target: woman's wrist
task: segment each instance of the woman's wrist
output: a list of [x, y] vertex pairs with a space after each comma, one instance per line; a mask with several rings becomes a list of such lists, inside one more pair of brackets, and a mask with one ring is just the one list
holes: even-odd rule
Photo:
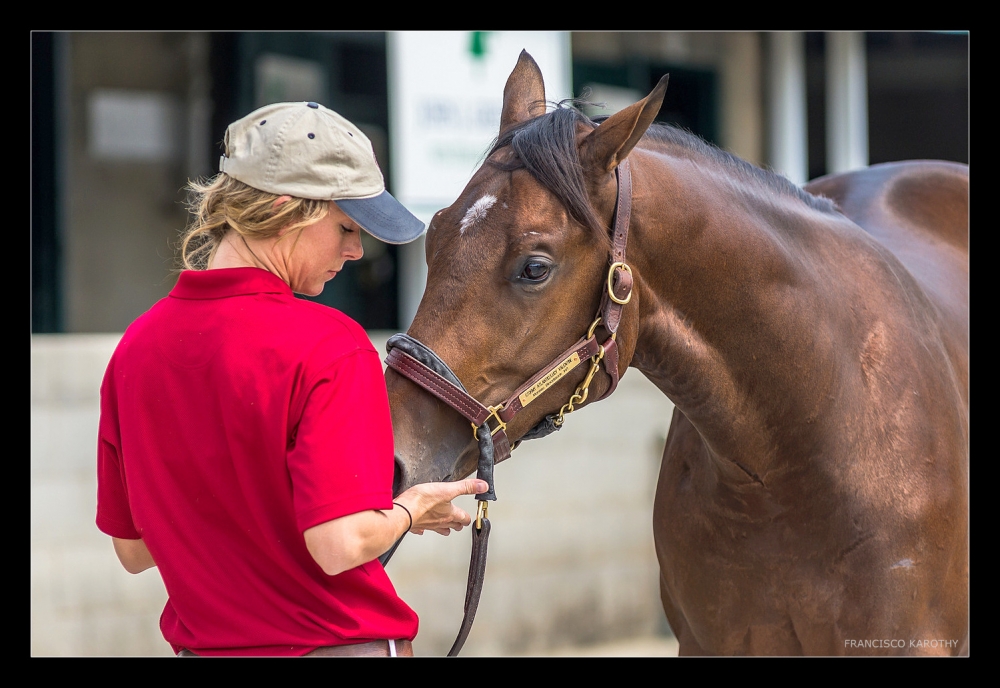
[[413, 524], [413, 518], [410, 509], [405, 506], [399, 502], [394, 501], [394, 506], [399, 506], [404, 512], [408, 519], [408, 524], [404, 530], [404, 534], [412, 528]]

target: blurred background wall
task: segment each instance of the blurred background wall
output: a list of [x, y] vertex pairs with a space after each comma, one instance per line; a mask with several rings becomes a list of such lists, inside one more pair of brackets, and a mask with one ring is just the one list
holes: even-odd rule
[[[892, 160], [930, 157], [969, 163], [969, 33], [965, 31], [885, 32], [421, 32], [32, 32], [31, 37], [31, 649], [37, 655], [169, 654], [156, 625], [165, 595], [155, 570], [129, 577], [116, 562], [109, 539], [94, 528], [97, 392], [104, 367], [125, 326], [170, 290], [176, 278], [175, 240], [186, 221], [183, 187], [188, 179], [215, 174], [225, 126], [260, 105], [279, 100], [318, 100], [356, 122], [371, 138], [390, 191], [424, 217], [452, 201], [496, 128], [503, 82], [524, 46], [540, 61], [551, 99], [583, 96], [613, 112], [645, 96], [664, 72], [671, 78], [659, 120], [678, 124], [753, 163], [773, 168], [798, 183], [829, 173]], [[570, 416], [562, 433], [524, 445], [499, 470], [488, 583], [466, 654], [505, 654], [668, 631], [659, 605], [650, 521], [654, 481], [673, 406], [634, 370], [612, 398]], [[425, 280], [421, 241], [400, 248], [375, 242], [315, 299], [342, 310], [368, 329], [377, 346], [409, 324]], [[391, 578], [423, 619], [418, 652], [444, 654], [461, 620], [469, 542], [464, 533], [449, 538], [408, 536], [388, 568]], [[463, 141], [463, 149], [442, 147], [440, 137]], [[428, 191], [419, 175], [446, 181]], [[417, 64], [426, 78], [412, 76]]]
[[[542, 440], [524, 443], [510, 460], [496, 467], [497, 501], [490, 505], [491, 535], [486, 581], [477, 617], [462, 655], [502, 655], [542, 652], [559, 647], [670, 632], [658, 600], [658, 571], [652, 541], [652, 501], [672, 405], [638, 371], [629, 372], [612, 398], [567, 416], [563, 430]], [[37, 656], [171, 655], [157, 624], [167, 595], [155, 568], [132, 576], [119, 565], [109, 538], [95, 528], [96, 486], [95, 458], [100, 379], [120, 335], [113, 334], [35, 335], [32, 346], [31, 439], [31, 653]], [[468, 530], [443, 537], [433, 533], [406, 536], [386, 568], [401, 597], [417, 611], [421, 624], [414, 651], [421, 655], [445, 655], [453, 643], [462, 619], [471, 544]], [[382, 352], [390, 331], [371, 331], [372, 342]], [[455, 500], [470, 514], [476, 513], [473, 498]]]

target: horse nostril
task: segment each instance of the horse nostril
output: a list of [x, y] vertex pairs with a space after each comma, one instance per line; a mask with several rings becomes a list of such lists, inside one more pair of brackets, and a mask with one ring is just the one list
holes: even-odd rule
[[403, 469], [400, 461], [398, 457], [394, 457], [393, 493], [394, 498], [402, 492], [402, 488], [404, 477]]

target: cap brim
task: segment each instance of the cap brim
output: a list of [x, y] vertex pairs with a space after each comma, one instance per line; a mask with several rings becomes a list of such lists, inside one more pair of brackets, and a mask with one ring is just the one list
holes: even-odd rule
[[373, 198], [336, 200], [337, 206], [353, 220], [375, 237], [389, 244], [403, 244], [413, 241], [423, 234], [425, 227], [424, 223], [411, 213], [386, 190]]

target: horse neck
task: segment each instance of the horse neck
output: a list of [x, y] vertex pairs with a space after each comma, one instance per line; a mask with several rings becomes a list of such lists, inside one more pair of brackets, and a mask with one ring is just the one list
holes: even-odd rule
[[729, 177], [721, 170], [673, 158], [665, 170], [669, 179], [657, 181], [642, 175], [649, 165], [637, 165], [634, 175], [637, 190], [629, 254], [633, 257], [640, 299], [636, 349], [630, 365], [639, 369], [670, 398], [702, 436], [710, 453], [723, 464], [740, 467], [740, 477], [758, 481], [782, 454], [786, 439], [777, 434], [780, 428], [805, 427], [823, 410], [836, 374], [836, 341], [816, 334], [816, 308], [837, 308], [836, 301], [817, 287], [820, 277], [810, 269], [804, 246], [837, 220], [790, 196], [785, 199]]

